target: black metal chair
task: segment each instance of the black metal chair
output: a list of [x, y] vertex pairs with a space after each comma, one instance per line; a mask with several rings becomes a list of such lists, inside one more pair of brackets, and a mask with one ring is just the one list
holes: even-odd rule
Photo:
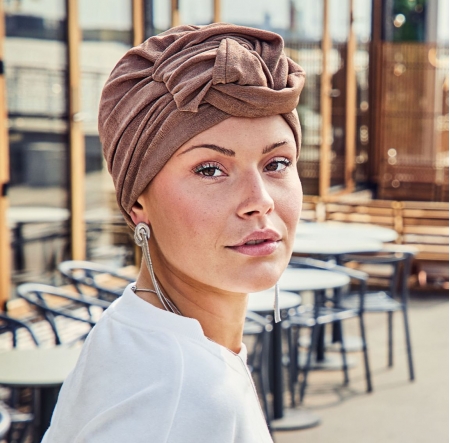
[[[409, 372], [409, 377], [412, 382], [415, 378], [408, 315], [408, 305], [409, 299], [408, 280], [410, 275], [413, 252], [404, 251], [398, 252], [389, 250], [371, 255], [346, 255], [342, 257], [342, 261], [347, 263], [352, 262], [359, 265], [374, 265], [392, 268], [389, 285], [388, 289], [372, 290], [365, 293], [364, 300], [364, 308], [366, 312], [372, 312], [387, 313], [388, 321], [388, 366], [393, 367], [393, 314], [397, 311], [402, 311], [403, 315]], [[350, 293], [342, 298], [341, 305], [348, 309], [354, 308], [358, 302], [356, 294]]]
[[258, 314], [247, 310], [246, 319], [244, 326], [244, 336], [253, 337], [253, 346], [248, 351], [247, 365], [251, 374], [257, 376], [258, 383], [258, 387], [262, 401], [263, 410], [269, 430], [273, 414], [270, 411], [268, 395], [270, 391], [269, 382], [269, 361], [270, 333], [272, 330], [272, 326], [271, 322]]
[[10, 333], [12, 341], [12, 347], [17, 347], [18, 343], [18, 330], [25, 330], [32, 342], [37, 346], [40, 344], [35, 334], [29, 325], [24, 322], [17, 319], [11, 317], [4, 313], [0, 313], [0, 335], [6, 333]]
[[290, 311], [285, 327], [288, 331], [288, 341], [290, 353], [289, 357], [291, 402], [295, 407], [295, 386], [298, 381], [299, 364], [298, 359], [299, 333], [301, 328], [312, 328], [310, 343], [308, 347], [306, 361], [303, 368], [303, 378], [300, 388], [300, 403], [303, 401], [307, 385], [308, 375], [311, 368], [313, 351], [323, 352], [324, 325], [332, 324], [336, 327], [341, 346], [342, 368], [344, 375], [344, 386], [349, 383], [347, 360], [344, 335], [342, 329], [342, 321], [352, 318], [358, 317], [362, 342], [366, 378], [367, 392], [372, 392], [371, 373], [369, 363], [364, 320], [364, 296], [366, 289], [367, 276], [365, 273], [348, 269], [330, 262], [325, 262], [308, 258], [293, 257], [290, 262], [291, 266], [312, 268], [322, 270], [344, 273], [359, 283], [358, 302], [356, 306], [351, 308], [344, 308], [340, 302], [341, 295], [339, 290], [334, 292], [333, 298], [326, 297], [326, 291], [315, 291], [314, 306], [301, 306], [295, 310]]
[[85, 296], [81, 297], [60, 288], [48, 285], [33, 283], [26, 283], [17, 287], [17, 293], [18, 297], [25, 299], [49, 324], [54, 335], [55, 344], [58, 345], [63, 343], [61, 327], [57, 323], [57, 318], [62, 317], [73, 321], [79, 324], [86, 324], [90, 326], [89, 331], [76, 336], [72, 341], [78, 341], [85, 338], [88, 334], [91, 328], [95, 325], [96, 321], [93, 317], [92, 310], [93, 307], [103, 310], [109, 307], [110, 303], [94, 298]]
[[[0, 401], [0, 442], [3, 436], [8, 443], [20, 443], [25, 442], [30, 430], [34, 419], [34, 414], [27, 412], [23, 412], [19, 409], [22, 389], [16, 388], [17, 389], [2, 388], [2, 393]], [[17, 319], [11, 317], [4, 313], [0, 313], [0, 334], [11, 334], [11, 344], [14, 349], [24, 343], [27, 335], [28, 341], [34, 344], [39, 347], [39, 341], [36, 336], [30, 325]], [[18, 335], [21, 330], [25, 331], [26, 336], [23, 336], [24, 340], [19, 340]], [[2, 419], [6, 420], [4, 423]]]
[[[124, 288], [130, 283], [136, 280], [123, 274], [113, 268], [107, 266], [86, 261], [78, 261], [71, 260], [62, 262], [58, 265], [58, 269], [63, 276], [74, 286], [81, 295], [92, 295], [92, 288], [98, 298], [104, 300], [111, 302], [121, 296]], [[112, 287], [107, 285], [99, 280], [101, 275], [105, 281], [105, 276], [114, 279], [116, 286]], [[91, 287], [91, 292], [85, 289]]]

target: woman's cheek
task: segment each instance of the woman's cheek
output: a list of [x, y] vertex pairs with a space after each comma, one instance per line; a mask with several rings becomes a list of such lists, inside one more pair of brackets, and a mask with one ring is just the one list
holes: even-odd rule
[[294, 226], [297, 224], [301, 214], [303, 194], [301, 185], [299, 181], [295, 185], [282, 190], [279, 194], [279, 198], [277, 200], [277, 205], [282, 216], [282, 217], [289, 226]]

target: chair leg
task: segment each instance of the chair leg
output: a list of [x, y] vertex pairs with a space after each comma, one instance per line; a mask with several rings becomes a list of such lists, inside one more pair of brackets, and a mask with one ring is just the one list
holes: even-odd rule
[[258, 374], [259, 383], [263, 400], [263, 406], [266, 419], [269, 430], [271, 430], [271, 420], [273, 415], [269, 409], [268, 394], [270, 391], [269, 381], [268, 358], [268, 351], [270, 344], [270, 335], [267, 331], [263, 331], [261, 335], [256, 338], [261, 342], [256, 344], [260, 346], [260, 361], [256, 363], [259, 369]]
[[412, 353], [412, 348], [411, 344], [409, 326], [407, 308], [408, 307], [404, 306], [403, 309], [404, 322], [405, 330], [406, 343], [408, 359], [409, 367], [410, 381], [414, 381], [415, 377], [413, 364]]
[[389, 312], [388, 313], [388, 365], [389, 367], [393, 367], [393, 312], [391, 311]]
[[305, 364], [302, 383], [300, 389], [300, 403], [302, 403], [304, 397], [307, 384], [307, 379], [308, 375], [311, 365], [312, 353], [315, 348], [316, 350], [318, 338], [319, 337], [320, 325], [316, 324], [312, 329], [311, 337], [311, 341], [308, 350], [307, 359]]
[[293, 409], [296, 405], [295, 396], [295, 386], [298, 381], [298, 348], [299, 332], [299, 328], [295, 326], [291, 326], [291, 327], [287, 329], [288, 344], [289, 354], [289, 384], [291, 399], [291, 406]]
[[371, 375], [369, 363], [367, 344], [365, 330], [365, 326], [364, 321], [363, 314], [359, 314], [360, 324], [360, 330], [362, 342], [364, 359], [366, 377], [367, 391], [368, 392], [372, 392], [373, 388], [372, 387]]
[[348, 366], [347, 362], [347, 358], [345, 346], [343, 330], [342, 323], [341, 321], [334, 323], [339, 326], [338, 327], [341, 347], [342, 363], [342, 367], [344, 375], [344, 386], [347, 386], [349, 383]]

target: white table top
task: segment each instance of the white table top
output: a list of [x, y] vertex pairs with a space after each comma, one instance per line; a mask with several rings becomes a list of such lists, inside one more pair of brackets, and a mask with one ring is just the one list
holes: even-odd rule
[[20, 349], [16, 349], [0, 352], [0, 384], [11, 386], [36, 387], [49, 387], [61, 385], [74, 367], [81, 351], [81, 347], [56, 346], [52, 348]]
[[42, 223], [59, 222], [68, 220], [70, 214], [68, 209], [64, 208], [48, 207], [37, 206], [35, 207], [21, 206], [13, 207], [8, 208], [7, 215], [8, 224], [13, 225], [19, 223]]
[[[273, 288], [268, 290], [250, 294], [249, 293], [248, 310], [258, 313], [272, 312], [274, 308], [275, 289]], [[299, 306], [301, 303], [301, 297], [298, 295], [291, 292], [281, 291], [279, 293], [279, 305], [281, 310], [289, 309], [295, 307]]]
[[298, 292], [300, 291], [313, 290], [332, 289], [341, 287], [346, 285], [350, 282], [350, 278], [346, 275], [342, 273], [315, 269], [293, 268], [287, 268], [282, 275], [278, 283], [281, 290]]
[[296, 237], [294, 243], [293, 252], [303, 254], [332, 255], [338, 255], [351, 253], [378, 252], [383, 248], [382, 242], [375, 240], [358, 237], [349, 238], [312, 235], [310, 236], [306, 236]]
[[396, 240], [398, 236], [397, 232], [395, 230], [375, 225], [367, 224], [347, 223], [335, 222], [323, 222], [299, 223], [296, 232], [297, 237], [302, 237], [304, 238], [312, 235], [329, 236], [336, 238], [342, 237], [351, 238], [359, 237], [384, 242], [391, 242]]

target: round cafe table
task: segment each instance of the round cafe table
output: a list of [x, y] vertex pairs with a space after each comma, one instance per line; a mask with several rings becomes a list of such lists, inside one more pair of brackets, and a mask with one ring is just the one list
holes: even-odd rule
[[395, 241], [397, 239], [398, 235], [395, 230], [375, 225], [351, 223], [331, 222], [314, 222], [306, 223], [302, 222], [297, 225], [296, 236], [300, 238], [306, 238], [310, 236], [326, 236], [334, 238], [332, 239], [349, 238], [360, 238], [374, 240], [386, 243]]
[[[342, 223], [328, 222], [322, 223], [299, 223], [297, 227], [296, 236], [293, 249], [293, 255], [297, 254], [318, 256], [321, 258], [334, 258], [338, 264], [341, 264], [341, 256], [346, 254], [369, 253], [380, 252], [383, 248], [383, 242], [394, 241], [397, 237], [397, 233], [393, 230], [371, 225], [367, 227], [364, 225], [357, 225], [354, 230], [350, 228], [354, 225], [351, 224], [346, 225]], [[359, 351], [362, 347], [362, 343], [359, 337], [350, 336], [346, 338], [346, 347], [347, 351]], [[335, 344], [338, 340], [339, 332], [336, 324], [333, 328], [332, 337], [327, 346], [332, 350], [337, 351]], [[337, 362], [332, 364], [332, 357], [328, 356], [329, 361], [325, 368], [332, 369], [337, 366]]]
[[[271, 423], [271, 428], [275, 431], [284, 431], [304, 429], [316, 426], [321, 423], [320, 417], [308, 411], [300, 409], [284, 409], [283, 404], [283, 377], [282, 354], [282, 330], [281, 323], [273, 323], [272, 342], [272, 352], [271, 367], [269, 372], [271, 379], [272, 392], [273, 396], [274, 419]], [[275, 288], [255, 293], [249, 294], [248, 310], [264, 315], [269, 314], [273, 316]], [[279, 305], [281, 311], [297, 307], [301, 304], [301, 299], [300, 295], [285, 291], [280, 290], [279, 297]]]
[[293, 249], [293, 253], [334, 257], [338, 260], [340, 255], [355, 253], [377, 252], [381, 250], [383, 246], [381, 241], [357, 237], [334, 237], [330, 238], [330, 236], [310, 235], [312, 236], [296, 236]]
[[7, 215], [7, 220], [10, 225], [13, 226], [20, 223], [24, 224], [35, 223], [46, 223], [59, 222], [68, 220], [70, 213], [68, 209], [64, 208], [35, 206], [12, 206], [8, 208]]
[[34, 389], [35, 393], [35, 402], [34, 413], [35, 417], [34, 426], [33, 441], [40, 442], [50, 423], [52, 413], [56, 403], [59, 390], [63, 382], [75, 366], [81, 351], [81, 347], [56, 346], [51, 348], [21, 349], [16, 349], [0, 352], [0, 384], [11, 388], [26, 387]]

